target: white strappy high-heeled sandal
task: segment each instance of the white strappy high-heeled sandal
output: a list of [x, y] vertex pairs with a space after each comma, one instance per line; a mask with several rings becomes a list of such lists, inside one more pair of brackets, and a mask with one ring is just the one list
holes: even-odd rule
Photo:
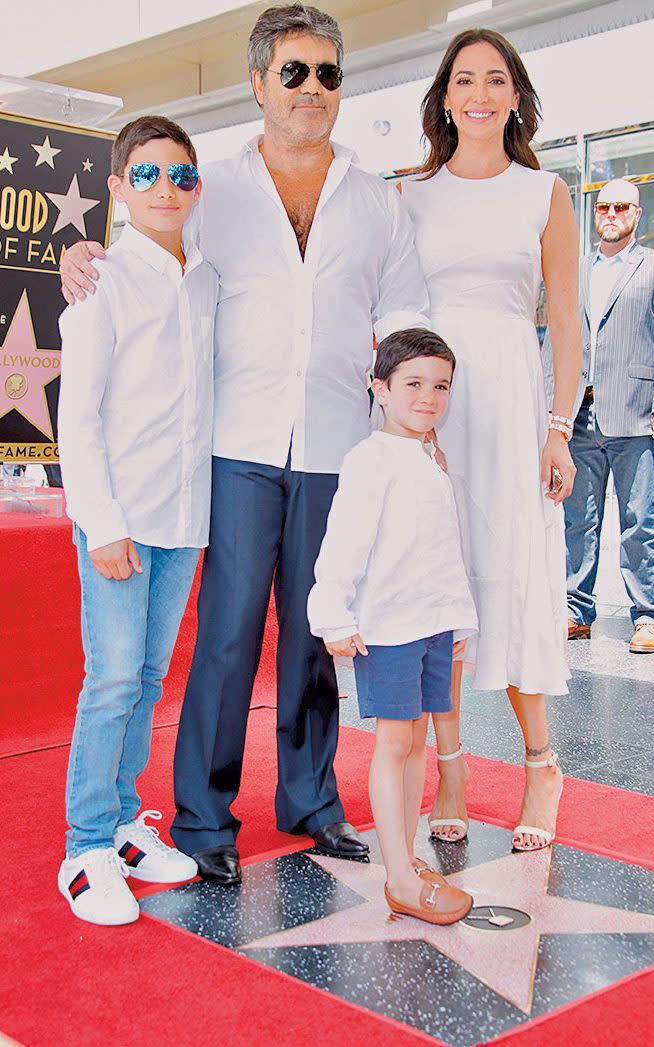
[[[428, 822], [430, 830], [430, 838], [450, 843], [458, 843], [467, 837], [469, 822], [455, 817], [448, 818], [431, 818]], [[451, 761], [464, 755], [464, 751], [461, 743], [458, 749], [453, 753], [441, 755], [437, 752], [437, 760], [442, 763]], [[438, 828], [453, 827], [463, 830], [462, 835], [454, 838], [439, 833]]]
[[[523, 824], [519, 824], [514, 828], [512, 836], [512, 843], [514, 850], [521, 852], [528, 852], [535, 851], [546, 848], [552, 844], [555, 838], [555, 832], [549, 832], [540, 827]], [[552, 752], [551, 756], [545, 760], [537, 761], [525, 759], [525, 767], [534, 768], [542, 768], [555, 766], [559, 766], [557, 754]], [[531, 835], [537, 837], [539, 842], [538, 846], [532, 847], [520, 846], [516, 844], [515, 839], [519, 835]], [[559, 801], [562, 793], [563, 784], [562, 782], [557, 801]]]

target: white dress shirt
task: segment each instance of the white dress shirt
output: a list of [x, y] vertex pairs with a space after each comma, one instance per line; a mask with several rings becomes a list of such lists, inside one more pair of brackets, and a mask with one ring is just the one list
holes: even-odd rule
[[108, 249], [106, 260], [96, 262], [101, 275], [94, 296], [64, 311], [59, 321], [62, 340], [62, 376], [59, 406], [59, 446], [68, 514], [86, 534], [89, 550], [128, 537], [143, 544], [168, 548], [205, 546], [208, 540], [211, 473], [213, 330], [219, 278], [193, 245], [189, 248], [184, 272], [174, 256], [128, 224], [119, 241]]
[[379, 340], [399, 327], [428, 326], [428, 300], [410, 221], [397, 189], [355, 166], [353, 152], [333, 143], [334, 157], [319, 199], [303, 261], [292, 225], [261, 154], [257, 137], [236, 157], [203, 169], [203, 191], [199, 207], [201, 251], [220, 275], [221, 287], [216, 326], [216, 355], [213, 453], [217, 456], [285, 467], [292, 438], [291, 469], [315, 473], [338, 473], [344, 454], [370, 432], [368, 387], [373, 355], [373, 328]]
[[461, 639], [477, 631], [477, 618], [463, 563], [456, 509], [450, 479], [433, 460], [431, 445], [379, 431], [372, 434], [346, 455], [328, 520], [327, 529], [315, 567], [316, 582], [308, 598], [308, 616], [312, 633], [332, 643], [359, 632], [365, 644], [396, 646], [453, 629], [455, 639]]
[[598, 330], [606, 309], [609, 297], [618, 279], [627, 254], [633, 244], [633, 239], [623, 250], [612, 256], [605, 255], [599, 248], [595, 256], [591, 270], [589, 292], [590, 360], [588, 384], [593, 385], [594, 375], [596, 346]]

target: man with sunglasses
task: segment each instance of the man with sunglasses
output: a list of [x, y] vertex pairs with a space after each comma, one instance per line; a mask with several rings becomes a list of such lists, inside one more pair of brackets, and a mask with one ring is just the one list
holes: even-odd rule
[[[374, 332], [379, 340], [396, 329], [427, 325], [428, 299], [408, 216], [397, 191], [356, 167], [353, 153], [329, 140], [339, 109], [343, 42], [337, 22], [315, 8], [296, 4], [264, 10], [251, 33], [248, 50], [252, 86], [264, 118], [264, 135], [250, 142], [237, 158], [205, 168], [200, 223], [200, 249], [220, 274], [221, 296], [217, 312], [211, 533], [203, 570], [197, 643], [181, 717], [175, 764], [176, 819], [171, 833], [180, 850], [196, 856], [201, 875], [229, 885], [240, 881], [240, 867], [235, 842], [240, 823], [229, 809], [239, 790], [248, 710], [273, 578], [279, 630], [277, 661], [277, 825], [285, 832], [310, 834], [321, 851], [339, 857], [366, 859], [368, 848], [345, 820], [333, 769], [338, 733], [338, 694], [332, 659], [308, 628], [306, 604], [343, 456], [370, 430], [368, 388]], [[93, 289], [92, 251], [74, 246], [61, 269], [68, 299]]]
[[598, 567], [601, 530], [608, 477], [611, 472], [619, 508], [621, 539], [620, 568], [630, 601], [634, 629], [629, 648], [632, 653], [654, 653], [654, 443], [653, 436], [654, 400], [654, 252], [638, 244], [635, 233], [642, 214], [637, 186], [624, 179], [616, 179], [602, 186], [594, 206], [594, 222], [599, 241], [598, 249], [586, 257], [581, 265], [580, 294], [584, 357], [570, 449], [577, 470], [573, 492], [564, 504], [566, 526], [569, 639], [588, 638], [596, 615], [594, 589]]

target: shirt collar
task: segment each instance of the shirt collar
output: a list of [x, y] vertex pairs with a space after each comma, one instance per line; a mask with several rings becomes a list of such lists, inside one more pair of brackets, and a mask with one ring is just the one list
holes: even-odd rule
[[382, 430], [375, 430], [372, 436], [387, 444], [390, 448], [395, 448], [398, 453], [414, 456], [418, 453], [433, 457], [433, 444], [427, 442], [423, 443], [418, 439], [400, 436], [396, 434], [386, 432]]
[[598, 246], [593, 263], [594, 265], [598, 262], [614, 263], [626, 261], [628, 255], [637, 245], [637, 241], [635, 237], [619, 252], [613, 256], [607, 256], [602, 253], [599, 246]]
[[[348, 164], [359, 164], [359, 159], [354, 150], [333, 141], [330, 142], [334, 155], [335, 159], [342, 160]], [[259, 134], [250, 139], [243, 148], [242, 155], [250, 153], [258, 154], [260, 145], [263, 140], [263, 134]]]
[[[179, 277], [181, 273], [181, 268], [176, 258], [153, 240], [138, 230], [129, 222], [124, 227], [119, 241], [121, 246], [138, 255], [157, 271]], [[184, 248], [186, 259], [185, 274], [199, 265], [203, 259], [198, 247], [193, 243], [184, 241]]]

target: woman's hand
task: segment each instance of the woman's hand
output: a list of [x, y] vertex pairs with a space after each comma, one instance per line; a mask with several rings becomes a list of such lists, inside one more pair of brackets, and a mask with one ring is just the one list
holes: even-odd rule
[[425, 439], [432, 443], [434, 450], [434, 459], [439, 466], [446, 474], [448, 473], [447, 460], [439, 444], [435, 431], [432, 429], [426, 434]]
[[558, 504], [568, 497], [572, 491], [576, 468], [571, 457], [564, 435], [557, 430], [550, 430], [544, 447], [541, 459], [541, 480], [548, 498]]
[[80, 241], [67, 249], [61, 261], [60, 268], [61, 288], [63, 297], [69, 305], [74, 305], [77, 298], [81, 301], [85, 299], [87, 294], [95, 294], [95, 283], [99, 278], [99, 274], [92, 264], [92, 258], [104, 258], [106, 254], [105, 250], [101, 244], [97, 242]]
[[325, 641], [326, 650], [333, 656], [346, 657], [354, 657], [357, 652], [367, 657], [368, 651], [359, 634], [357, 633], [351, 636], [337, 642], [329, 643]]

